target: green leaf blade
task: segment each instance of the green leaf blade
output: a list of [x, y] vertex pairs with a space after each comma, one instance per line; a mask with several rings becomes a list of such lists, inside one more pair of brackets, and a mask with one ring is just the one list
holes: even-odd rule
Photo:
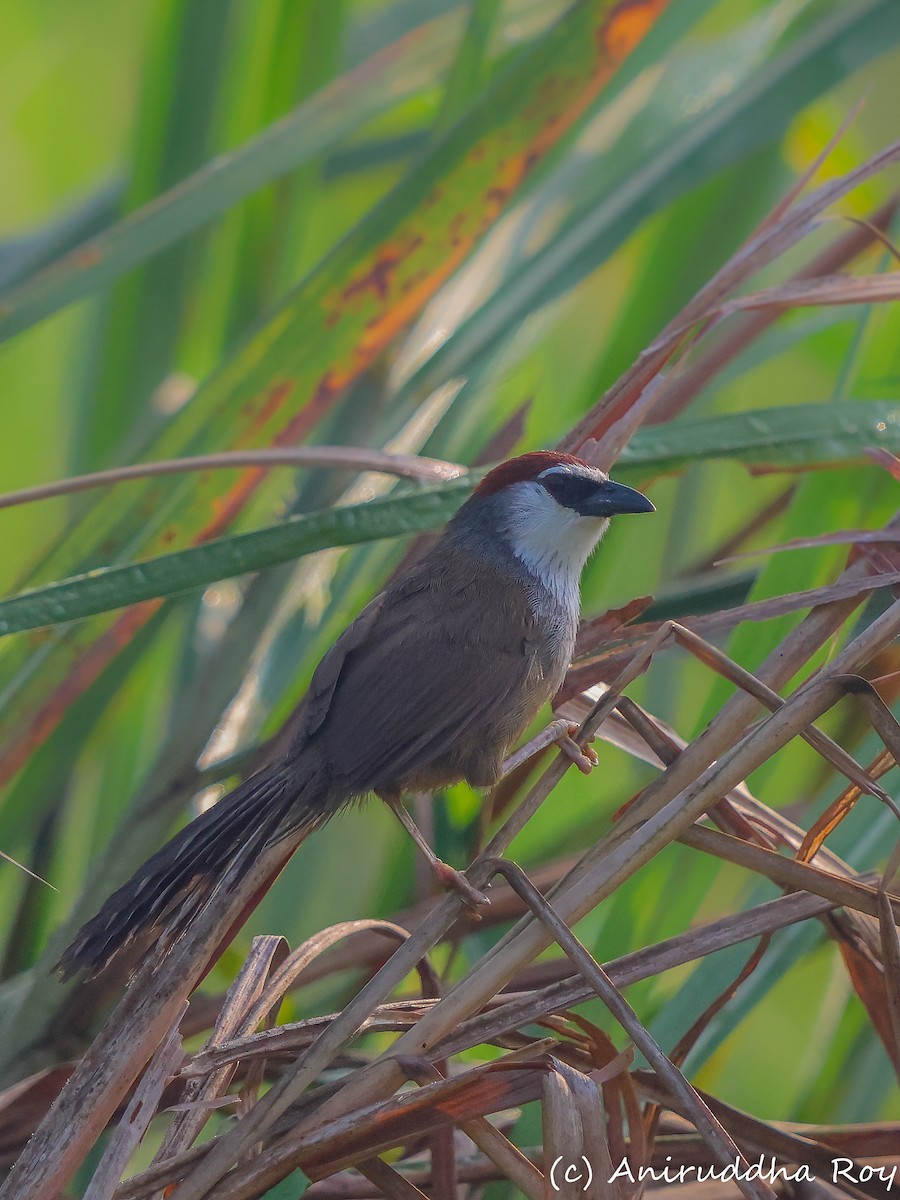
[[0, 636], [45, 627], [191, 591], [221, 579], [254, 572], [327, 548], [351, 545], [438, 529], [453, 513], [472, 485], [464, 478], [438, 488], [424, 489], [411, 495], [391, 498], [289, 518], [284, 522], [249, 533], [223, 538], [192, 548], [140, 562], [96, 570], [0, 602]]

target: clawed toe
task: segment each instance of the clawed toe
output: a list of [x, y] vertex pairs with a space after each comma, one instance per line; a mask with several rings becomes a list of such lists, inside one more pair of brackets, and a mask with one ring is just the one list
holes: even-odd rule
[[458, 893], [466, 907], [475, 918], [480, 919], [481, 915], [479, 911], [482, 907], [489, 906], [491, 902], [488, 896], [474, 887], [463, 874], [448, 864], [438, 860], [434, 863], [434, 872], [442, 885]]
[[599, 761], [596, 751], [591, 746], [580, 747], [574, 740], [572, 735], [578, 732], [579, 726], [575, 724], [569, 726], [568, 732], [558, 739], [557, 744], [561, 752], [567, 756], [583, 774], [589, 775]]

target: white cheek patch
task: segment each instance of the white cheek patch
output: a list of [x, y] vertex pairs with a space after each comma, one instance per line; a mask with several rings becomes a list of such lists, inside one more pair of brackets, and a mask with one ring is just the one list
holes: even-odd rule
[[508, 534], [512, 551], [557, 599], [570, 609], [578, 609], [580, 576], [588, 557], [599, 542], [608, 527], [609, 519], [582, 516], [556, 502], [539, 483], [521, 483], [510, 488]]

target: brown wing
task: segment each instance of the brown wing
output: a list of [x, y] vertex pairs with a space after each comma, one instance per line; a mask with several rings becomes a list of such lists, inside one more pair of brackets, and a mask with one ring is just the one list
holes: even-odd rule
[[334, 692], [345, 666], [348, 657], [365, 644], [378, 618], [387, 595], [384, 591], [376, 596], [343, 633], [323, 657], [313, 675], [304, 705], [302, 725], [298, 737], [310, 737], [319, 731], [328, 714]]
[[[438, 577], [426, 564], [372, 602], [323, 659], [312, 680], [304, 730], [323, 750], [338, 780], [354, 795], [389, 787], [409, 776], [422, 773], [484, 727], [495, 724], [497, 712], [522, 708], [522, 696], [540, 668], [535, 644], [533, 620], [524, 589], [499, 576], [487, 580], [484, 563], [467, 562], [459, 553]], [[485, 586], [492, 588], [489, 605], [472, 603], [475, 586], [483, 600]]]

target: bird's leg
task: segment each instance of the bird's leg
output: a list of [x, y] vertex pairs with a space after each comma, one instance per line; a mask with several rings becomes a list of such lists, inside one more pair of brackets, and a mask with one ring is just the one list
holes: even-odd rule
[[599, 761], [597, 753], [589, 744], [581, 748], [574, 739], [574, 735], [579, 731], [580, 727], [577, 723], [570, 723], [564, 731], [560, 733], [556, 741], [559, 750], [573, 762], [583, 774], [589, 775]]
[[474, 887], [462, 873], [438, 858], [404, 806], [398, 794], [379, 792], [379, 796], [392, 811], [427, 861], [432, 871], [443, 887], [450, 888], [458, 892], [467, 907], [475, 914], [479, 908], [491, 904], [488, 896]]

